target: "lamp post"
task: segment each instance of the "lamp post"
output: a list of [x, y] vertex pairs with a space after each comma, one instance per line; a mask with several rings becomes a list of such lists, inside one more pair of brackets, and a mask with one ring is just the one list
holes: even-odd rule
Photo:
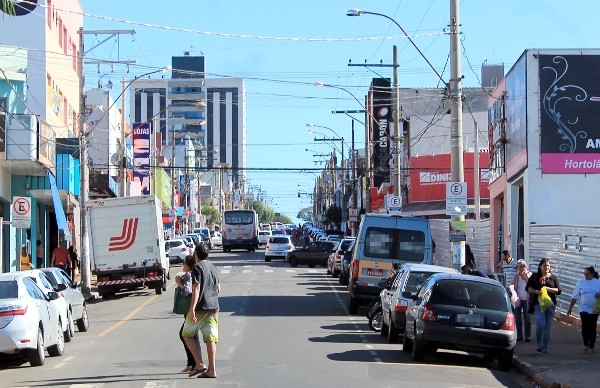
[[[463, 142], [462, 119], [462, 77], [460, 73], [460, 68], [461, 64], [460, 59], [461, 55], [460, 50], [460, 34], [459, 5], [457, 0], [450, 0], [450, 58], [451, 80], [447, 83], [411, 38], [397, 21], [387, 15], [358, 9], [351, 9], [347, 12], [347, 16], [359, 16], [365, 14], [369, 14], [383, 17], [389, 20], [395, 24], [418, 52], [437, 76], [447, 88], [450, 94], [452, 102], [451, 109], [451, 178], [453, 182], [464, 182]], [[453, 243], [454, 258], [453, 263], [458, 269], [464, 262], [464, 241], [459, 243]], [[464, 215], [457, 216], [453, 215], [452, 220], [464, 221]]]

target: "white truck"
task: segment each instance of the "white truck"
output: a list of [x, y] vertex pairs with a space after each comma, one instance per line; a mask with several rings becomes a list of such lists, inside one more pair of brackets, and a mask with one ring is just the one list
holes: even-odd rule
[[159, 294], [166, 290], [166, 281], [169, 277], [169, 262], [165, 249], [161, 207], [160, 201], [153, 195], [126, 197], [91, 200], [87, 202], [87, 213], [90, 241], [90, 253], [92, 272], [97, 278], [98, 293], [103, 297], [111, 296], [120, 291], [134, 290], [141, 287], [153, 289]]

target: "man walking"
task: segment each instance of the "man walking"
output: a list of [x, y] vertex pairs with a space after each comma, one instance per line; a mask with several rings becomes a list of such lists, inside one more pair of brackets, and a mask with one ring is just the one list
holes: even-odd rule
[[505, 280], [506, 286], [510, 285], [513, 278], [517, 271], [516, 264], [516, 259], [515, 261], [508, 250], [504, 250], [502, 253], [502, 258], [500, 262], [496, 265], [496, 269], [505, 274]]
[[[218, 340], [218, 316], [219, 308], [218, 295], [220, 291], [220, 283], [217, 269], [208, 259], [208, 254], [203, 244], [198, 244], [195, 249], [194, 254], [197, 263], [192, 270], [192, 299], [189, 312], [184, 323], [182, 334], [195, 360], [195, 368], [189, 373], [189, 377], [196, 376], [200, 378], [216, 378], [216, 344]], [[200, 331], [207, 348], [208, 366], [203, 363], [200, 353], [194, 343], [194, 338]]]
[[59, 241], [58, 246], [53, 250], [52, 255], [51, 262], [51, 266], [60, 268], [68, 272], [68, 270], [71, 266], [71, 260], [68, 249], [66, 247], [66, 241]]

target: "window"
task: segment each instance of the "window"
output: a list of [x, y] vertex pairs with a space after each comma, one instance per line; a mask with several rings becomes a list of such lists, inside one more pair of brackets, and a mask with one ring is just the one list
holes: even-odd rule
[[405, 283], [404, 290], [410, 292], [414, 294], [419, 288], [433, 273], [429, 272], [410, 272], [407, 279]]
[[72, 62], [72, 66], [75, 71], [77, 71], [77, 57], [76, 53], [77, 53], [76, 47], [74, 42], [72, 43], [71, 44], [71, 48]]
[[14, 281], [1, 281], [0, 284], [0, 299], [14, 299], [18, 298], [18, 290], [17, 283]]
[[32, 279], [28, 277], [24, 277], [26, 278], [23, 278], [23, 283], [25, 286], [29, 294], [32, 298], [42, 300], [46, 300], [46, 298], [43, 293], [40, 289]]
[[59, 45], [62, 49], [63, 39], [63, 28], [62, 19], [60, 18], [58, 18], [58, 23], [59, 41]]

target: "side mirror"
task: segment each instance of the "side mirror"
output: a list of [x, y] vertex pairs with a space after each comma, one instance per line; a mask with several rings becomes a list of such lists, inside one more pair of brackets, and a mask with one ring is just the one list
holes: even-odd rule
[[57, 292], [51, 291], [49, 291], [47, 296], [49, 301], [57, 300], [60, 296]]
[[56, 288], [58, 292], [63, 291], [67, 289], [67, 285], [65, 284], [58, 284]]

